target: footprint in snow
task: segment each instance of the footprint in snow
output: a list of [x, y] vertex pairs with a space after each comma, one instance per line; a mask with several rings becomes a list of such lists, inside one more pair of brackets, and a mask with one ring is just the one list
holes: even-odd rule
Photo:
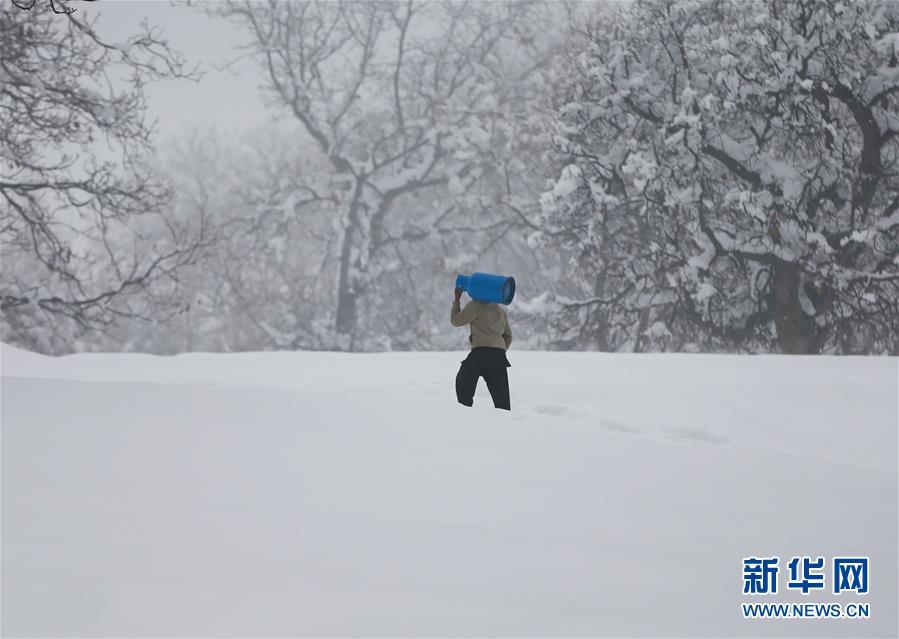
[[566, 412], [565, 408], [561, 406], [551, 405], [542, 405], [535, 408], [536, 412], [546, 415], [558, 415], [562, 414]]
[[669, 431], [675, 438], [685, 440], [701, 441], [711, 443], [721, 444], [730, 441], [725, 438], [716, 435], [704, 429], [695, 427], [679, 427], [669, 429]]
[[600, 427], [608, 431], [613, 432], [636, 434], [642, 432], [640, 428], [623, 423], [607, 419], [605, 419], [599, 422]]

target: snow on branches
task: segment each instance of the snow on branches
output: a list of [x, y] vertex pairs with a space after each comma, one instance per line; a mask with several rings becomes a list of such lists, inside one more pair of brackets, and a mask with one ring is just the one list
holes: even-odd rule
[[[415, 260], [432, 261], [446, 234], [483, 235], [489, 248], [511, 229], [530, 226], [519, 193], [529, 189], [528, 163], [519, 150], [534, 142], [527, 136], [535, 126], [521, 106], [540, 90], [539, 73], [548, 56], [540, 13], [547, 8], [537, 3], [429, 2], [368, 3], [315, 1], [261, 3], [230, 1], [210, 9], [242, 26], [252, 39], [248, 47], [264, 72], [266, 96], [300, 125], [325, 179], [321, 184], [302, 183], [336, 202], [332, 210], [340, 236], [328, 244], [334, 254], [322, 262], [335, 269], [335, 348], [362, 349], [368, 337], [365, 324], [386, 300], [375, 293], [385, 272], [402, 272], [405, 278], [394, 295], [404, 318], [419, 303], [407, 299], [409, 274], [422, 268]], [[411, 218], [419, 200], [431, 203]], [[455, 224], [463, 210], [471, 218]]]
[[[71, 349], [74, 338], [82, 332], [109, 325], [116, 317], [159, 318], [173, 311], [169, 298], [177, 268], [193, 260], [203, 240], [194, 231], [174, 225], [163, 210], [170, 196], [167, 186], [155, 177], [148, 162], [151, 127], [145, 120], [143, 84], [151, 79], [192, 77], [179, 56], [151, 29], [131, 37], [126, 45], [110, 45], [94, 30], [94, 22], [74, 12], [19, 2], [0, 8], [0, 239], [3, 263], [0, 291], [3, 338], [45, 352]], [[123, 78], [117, 90], [114, 78]]]
[[618, 301], [593, 306], [612, 348], [652, 347], [659, 321], [680, 338], [680, 347], [766, 350], [773, 347], [787, 353], [844, 352], [899, 352], [899, 22], [897, 6], [877, 1], [793, 0], [691, 2], [668, 0], [620, 6], [587, 27], [576, 65], [570, 69], [570, 97], [558, 112], [558, 150], [568, 165], [555, 189], [544, 196], [545, 230], [579, 251], [577, 259], [589, 296]]

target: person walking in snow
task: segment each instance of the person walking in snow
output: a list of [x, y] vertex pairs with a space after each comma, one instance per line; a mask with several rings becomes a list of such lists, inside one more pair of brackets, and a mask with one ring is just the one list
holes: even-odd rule
[[472, 299], [461, 309], [460, 302], [463, 289], [455, 288], [455, 295], [451, 311], [451, 324], [456, 327], [470, 325], [469, 343], [472, 349], [466, 359], [462, 361], [456, 379], [456, 392], [459, 403], [472, 407], [474, 394], [479, 377], [483, 377], [496, 408], [510, 410], [510, 397], [507, 370], [511, 365], [505, 354], [512, 341], [512, 334], [506, 312], [497, 304]]

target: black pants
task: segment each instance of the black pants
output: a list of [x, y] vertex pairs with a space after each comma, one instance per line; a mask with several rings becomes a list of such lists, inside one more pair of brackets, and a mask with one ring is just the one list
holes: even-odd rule
[[462, 361], [459, 371], [456, 377], [456, 392], [459, 403], [472, 407], [474, 394], [479, 377], [483, 377], [485, 381], [496, 408], [510, 410], [510, 397], [507, 372], [506, 368], [511, 366], [508, 361], [504, 349], [488, 347], [477, 347], [472, 349], [468, 357]]

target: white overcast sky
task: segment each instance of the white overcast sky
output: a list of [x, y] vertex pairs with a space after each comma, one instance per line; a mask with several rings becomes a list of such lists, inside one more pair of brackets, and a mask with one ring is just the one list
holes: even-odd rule
[[190, 64], [198, 64], [205, 75], [199, 82], [173, 81], [155, 83], [147, 87], [148, 106], [151, 117], [158, 118], [158, 133], [161, 138], [177, 135], [187, 126], [214, 126], [224, 132], [252, 127], [268, 120], [269, 114], [262, 102], [259, 89], [262, 79], [258, 67], [247, 59], [231, 70], [216, 70], [240, 55], [237, 46], [248, 41], [249, 36], [224, 19], [211, 17], [198, 8], [172, 4], [167, 0], [105, 0], [97, 3], [72, 3], [78, 10], [91, 15], [100, 14], [97, 31], [109, 42], [118, 42], [139, 31], [141, 21], [146, 18], [152, 25], [160, 27], [172, 46], [183, 53]]

